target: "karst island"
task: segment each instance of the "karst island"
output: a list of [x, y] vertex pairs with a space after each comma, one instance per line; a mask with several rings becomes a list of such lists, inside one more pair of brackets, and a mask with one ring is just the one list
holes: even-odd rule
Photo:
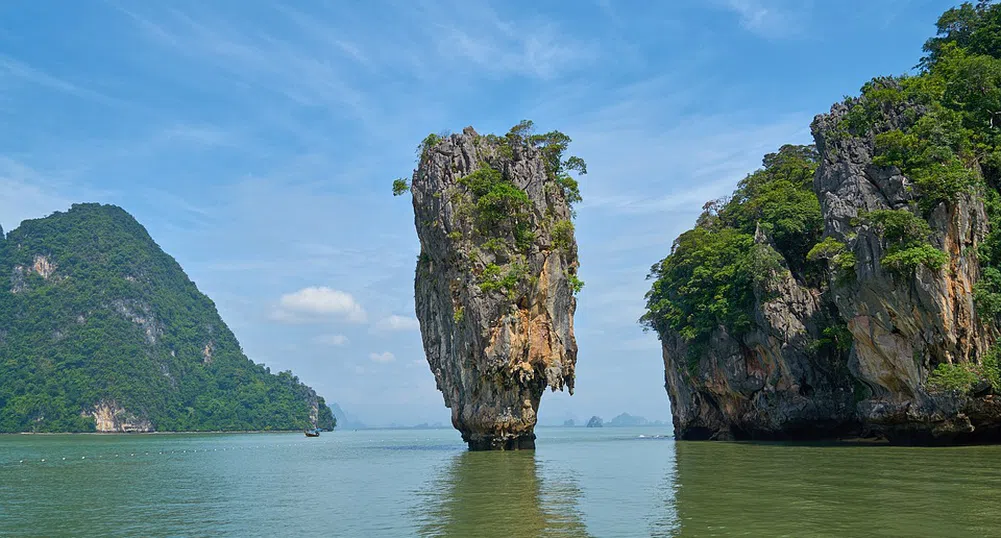
[[571, 138], [558, 131], [534, 134], [532, 121], [522, 121], [504, 136], [478, 134], [471, 126], [459, 134], [429, 135], [419, 147], [419, 162], [411, 180], [397, 179], [392, 187], [395, 195], [411, 192], [420, 248], [415, 277], [415, 304], [426, 357], [456, 428], [471, 450], [534, 449], [535, 428], [540, 400], [545, 389], [573, 391], [577, 348], [572, 325], [577, 293], [582, 289], [573, 222], [573, 205], [581, 199], [575, 175], [587, 173], [583, 159], [565, 155]]

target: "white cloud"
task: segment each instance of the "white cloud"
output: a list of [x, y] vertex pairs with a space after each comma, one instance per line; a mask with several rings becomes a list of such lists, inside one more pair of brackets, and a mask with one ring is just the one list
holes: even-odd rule
[[369, 357], [371, 361], [379, 363], [387, 363], [395, 361], [395, 355], [392, 353], [387, 351], [382, 353], [370, 353]]
[[418, 330], [420, 327], [418, 320], [414, 318], [397, 315], [394, 314], [379, 321], [376, 326], [376, 329], [382, 331], [405, 331]]
[[279, 322], [294, 323], [323, 321], [329, 318], [335, 318], [357, 323], [364, 323], [367, 319], [367, 314], [360, 304], [359, 305], [351, 294], [338, 290], [325, 287], [307, 287], [296, 292], [282, 296], [277, 307], [272, 314], [272, 319]]
[[318, 343], [331, 346], [342, 346], [346, 345], [349, 341], [347, 337], [341, 334], [329, 334], [327, 335], [322, 335], [318, 336], [313, 340]]

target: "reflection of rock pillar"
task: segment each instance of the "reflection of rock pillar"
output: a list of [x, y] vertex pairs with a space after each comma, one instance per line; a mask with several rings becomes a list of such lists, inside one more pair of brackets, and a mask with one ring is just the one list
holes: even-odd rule
[[542, 536], [587, 537], [587, 532], [575, 507], [581, 492], [574, 486], [549, 489], [538, 477], [534, 455], [529, 453], [489, 454], [466, 452], [456, 456], [451, 463], [427, 489], [444, 493], [427, 497], [432, 504], [420, 507], [423, 523], [420, 536], [451, 537], [481, 537]]

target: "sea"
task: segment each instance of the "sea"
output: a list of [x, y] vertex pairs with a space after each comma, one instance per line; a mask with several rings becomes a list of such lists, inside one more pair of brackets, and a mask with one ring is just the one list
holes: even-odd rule
[[316, 439], [300, 433], [96, 435], [0, 435], [0, 536], [51, 537], [121, 536], [125, 537], [306, 536], [363, 537], [673, 537], [678, 536], [845, 537], [1001, 536], [1001, 447], [899, 448], [869, 443], [812, 443], [808, 444], [675, 442], [669, 428], [537, 428], [537, 451], [469, 453], [454, 430], [367, 430], [326, 432]]

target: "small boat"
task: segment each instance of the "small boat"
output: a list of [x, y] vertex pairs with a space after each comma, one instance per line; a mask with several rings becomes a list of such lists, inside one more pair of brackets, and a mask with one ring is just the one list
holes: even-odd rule
[[312, 428], [314, 429], [305, 430], [304, 433], [306, 437], [319, 437], [320, 435], [320, 430], [316, 428]]

